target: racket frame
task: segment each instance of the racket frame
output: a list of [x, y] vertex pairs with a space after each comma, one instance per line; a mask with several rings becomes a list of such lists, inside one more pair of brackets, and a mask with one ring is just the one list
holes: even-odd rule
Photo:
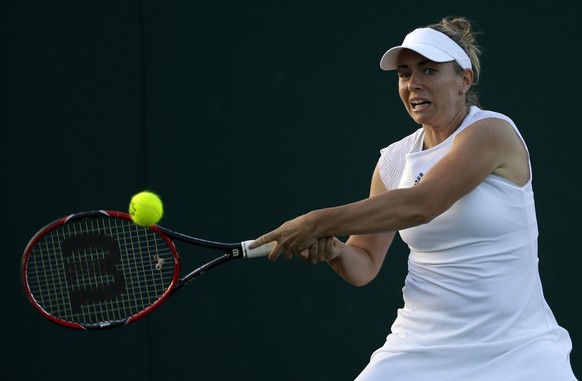
[[[109, 210], [97, 210], [75, 213], [55, 220], [38, 231], [30, 240], [25, 249], [21, 263], [21, 278], [25, 293], [31, 304], [40, 314], [54, 323], [70, 328], [81, 330], [89, 330], [120, 327], [134, 322], [149, 314], [156, 309], [173, 294], [196, 278], [213, 268], [230, 260], [263, 256], [267, 254], [270, 249], [264, 248], [260, 250], [249, 250], [248, 245], [252, 241], [246, 241], [239, 243], [226, 243], [207, 240], [191, 236], [157, 225], [153, 225], [149, 227], [163, 239], [168, 246], [173, 258], [174, 274], [168, 286], [161, 296], [148, 306], [125, 319], [86, 324], [65, 320], [57, 317], [45, 310], [35, 298], [28, 281], [27, 271], [30, 254], [39, 241], [47, 234], [61, 226], [73, 221], [96, 217], [107, 217], [132, 221], [128, 213]], [[180, 256], [174, 240], [202, 247], [224, 251], [223, 255], [210, 260], [184, 276], [180, 277], [181, 268], [180, 263]]]

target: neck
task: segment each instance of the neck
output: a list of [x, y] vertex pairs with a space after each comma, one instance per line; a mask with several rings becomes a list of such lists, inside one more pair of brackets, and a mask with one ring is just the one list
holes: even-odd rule
[[438, 127], [423, 125], [424, 133], [424, 138], [423, 149], [431, 148], [443, 142], [450, 136], [459, 128], [469, 112], [469, 107], [464, 106], [459, 109], [446, 125], [442, 127]]

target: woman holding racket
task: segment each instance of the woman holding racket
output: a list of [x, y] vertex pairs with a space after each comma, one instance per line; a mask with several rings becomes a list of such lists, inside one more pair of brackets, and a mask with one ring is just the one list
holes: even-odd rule
[[[410, 248], [408, 271], [403, 291], [404, 307], [400, 309], [384, 345], [375, 352], [356, 381], [398, 381], [419, 380], [442, 381], [576, 381], [568, 359], [572, 345], [567, 331], [558, 325], [544, 298], [537, 265], [537, 227], [529, 155], [524, 141], [512, 120], [505, 115], [480, 109], [474, 87], [480, 73], [479, 52], [470, 23], [465, 18], [455, 18], [411, 31], [400, 45], [387, 51], [379, 62], [382, 70], [397, 70], [398, 90], [407, 111], [420, 128], [405, 138], [383, 149], [371, 181], [370, 198], [358, 202], [314, 211], [290, 221], [257, 239], [250, 247], [257, 247], [275, 240], [277, 244], [270, 254], [272, 261], [282, 254], [289, 258], [298, 256], [312, 263], [325, 261], [348, 282], [361, 286], [375, 279], [397, 231]], [[344, 244], [335, 236], [350, 236]]]

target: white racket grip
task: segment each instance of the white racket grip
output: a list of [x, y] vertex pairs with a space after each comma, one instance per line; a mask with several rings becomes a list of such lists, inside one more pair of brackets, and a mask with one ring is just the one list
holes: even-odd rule
[[253, 258], [262, 257], [268, 255], [275, 246], [277, 242], [271, 242], [261, 246], [254, 249], [250, 249], [249, 246], [254, 240], [242, 241], [243, 254], [243, 258]]

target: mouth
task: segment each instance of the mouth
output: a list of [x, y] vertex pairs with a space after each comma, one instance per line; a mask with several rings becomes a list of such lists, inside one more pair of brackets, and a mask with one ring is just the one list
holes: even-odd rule
[[416, 98], [410, 100], [410, 105], [412, 110], [415, 111], [419, 111], [424, 109], [431, 105], [431, 102], [425, 99]]

